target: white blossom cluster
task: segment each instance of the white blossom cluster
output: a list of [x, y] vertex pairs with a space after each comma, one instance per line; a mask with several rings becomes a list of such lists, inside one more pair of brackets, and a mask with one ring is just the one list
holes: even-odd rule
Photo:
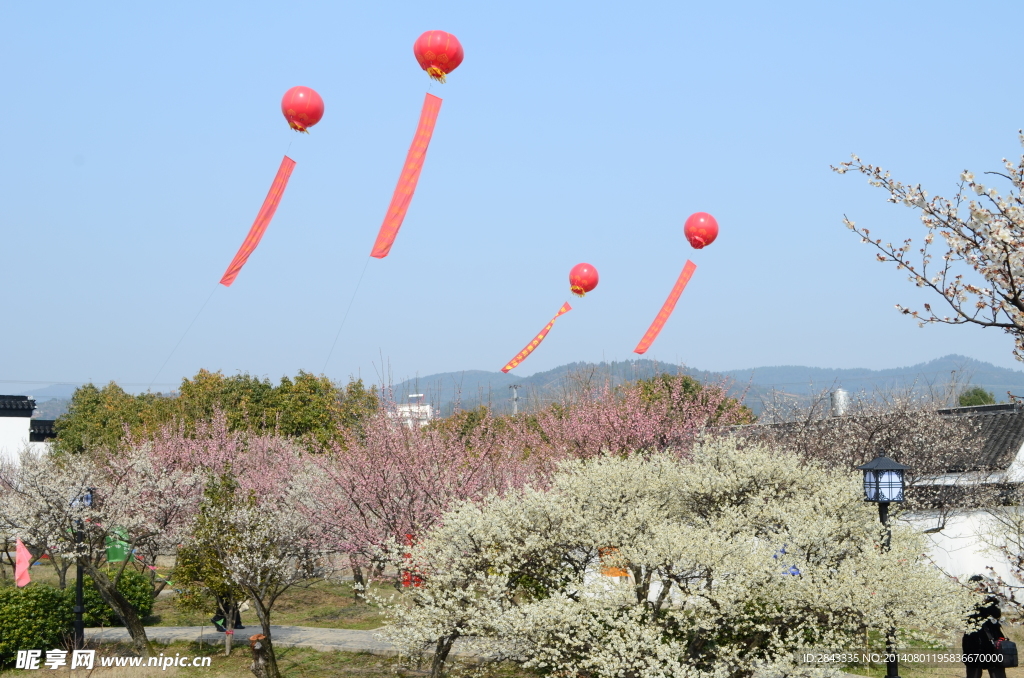
[[[808, 649], [861, 647], [867, 630], [898, 629], [898, 638], [961, 629], [972, 602], [964, 591], [928, 564], [922, 539], [909, 528], [893, 527], [891, 549], [882, 548], [882, 532], [874, 507], [863, 502], [858, 474], [829, 469], [765, 447], [724, 439], [705, 443], [688, 461], [666, 456], [611, 456], [565, 463], [546, 491], [528, 490], [455, 509], [399, 565], [415, 572], [423, 584], [388, 605], [391, 621], [385, 636], [412, 654], [434, 651], [434, 674], [456, 639], [492, 659], [509, 659], [554, 675], [727, 677], [825, 674], [829, 670], [798, 664], [795, 652]], [[629, 577], [601, 576], [612, 567], [624, 568]]]
[[133, 606], [117, 589], [117, 582], [133, 558], [127, 558], [112, 568], [105, 567], [108, 546], [123, 542], [126, 553], [151, 566], [159, 555], [170, 555], [186, 536], [196, 497], [201, 490], [203, 477], [198, 469], [156, 464], [148, 450], [143, 446], [109, 458], [88, 455], [38, 456], [26, 452], [21, 455], [20, 464], [0, 467], [0, 529], [39, 550], [46, 549], [52, 556], [76, 560], [86, 568], [104, 601], [116, 612], [129, 631], [136, 651], [148, 655], [149, 644], [142, 622]]
[[311, 485], [306, 471], [300, 471], [291, 481], [276, 491], [260, 495], [237, 492], [236, 501], [207, 507], [206, 519], [221, 529], [220, 537], [205, 545], [212, 548], [227, 574], [252, 600], [268, 643], [270, 639], [270, 613], [279, 596], [291, 587], [327, 575], [331, 570], [327, 542], [304, 508], [316, 503], [316, 499], [308, 489]]
[[[851, 160], [831, 169], [841, 174], [853, 170], [866, 175], [872, 185], [888, 190], [889, 200], [919, 210], [927, 232], [912, 262], [912, 239], [896, 245], [873, 237], [869, 231], [844, 216], [845, 225], [878, 250], [878, 261], [896, 263], [898, 270], [907, 270], [909, 280], [919, 287], [929, 288], [942, 296], [952, 311], [951, 315], [941, 315], [928, 304], [924, 304], [924, 314], [897, 304], [902, 313], [913, 316], [920, 323], [975, 324], [1003, 329], [1015, 337], [1015, 357], [1024, 361], [1024, 201], [1021, 194], [1024, 184], [1024, 155], [1018, 163], [1003, 159], [1005, 172], [990, 172], [1010, 182], [1010, 190], [1002, 194], [996, 188], [982, 184], [972, 172], [961, 173], [959, 190], [951, 200], [937, 195], [930, 198], [920, 185], [908, 185], [892, 179], [890, 173], [877, 166], [864, 163], [855, 154]], [[934, 261], [936, 234], [945, 245], [938, 261]], [[1024, 133], [1020, 133], [1020, 141], [1024, 146]]]
[[[19, 465], [5, 466], [0, 472], [0, 518], [6, 531], [28, 543], [44, 547], [52, 554], [73, 558], [81, 556], [86, 564], [98, 565], [103, 562], [107, 548], [112, 541], [126, 541], [128, 549], [148, 563], [158, 555], [170, 554], [185, 536], [195, 499], [202, 486], [203, 476], [195, 469], [170, 468], [155, 464], [147, 450], [138, 448], [107, 460], [80, 454], [63, 456], [22, 454]], [[82, 533], [82, 544], [76, 543], [76, 533]]]

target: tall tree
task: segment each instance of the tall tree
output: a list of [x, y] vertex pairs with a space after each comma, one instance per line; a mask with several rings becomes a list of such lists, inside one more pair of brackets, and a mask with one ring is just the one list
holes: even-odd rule
[[216, 543], [230, 537], [222, 532], [228, 527], [219, 520], [218, 506], [229, 505], [235, 501], [238, 484], [235, 478], [226, 472], [218, 476], [211, 473], [208, 478], [202, 500], [190, 529], [187, 541], [178, 548], [173, 576], [177, 583], [176, 607], [186, 611], [198, 611], [215, 614], [223, 618], [226, 631], [225, 640], [225, 654], [230, 655], [239, 607], [245, 598], [245, 591], [233, 581], [231, 575], [219, 558]]
[[281, 463], [257, 466], [265, 475], [277, 479], [274, 489], [260, 493], [237, 488], [229, 501], [209, 504], [203, 518], [206, 523], [205, 534], [216, 537], [204, 542], [204, 546], [212, 549], [218, 561], [233, 583], [251, 599], [262, 628], [264, 655], [267, 663], [254, 672], [261, 678], [280, 678], [273, 643], [271, 623], [273, 609], [282, 594], [293, 587], [324, 576], [330, 571], [329, 556], [325, 541], [318, 529], [318, 521], [309, 520], [309, 510], [316, 510], [320, 500], [309, 492], [310, 485], [302, 474], [284, 474]]
[[309, 440], [318, 444], [344, 439], [344, 432], [351, 428], [357, 431], [378, 407], [374, 391], [366, 389], [361, 380], [351, 380], [343, 387], [334, 384], [326, 377], [300, 371], [294, 378], [284, 377], [278, 385], [245, 373], [229, 376], [201, 369], [194, 377], [183, 379], [178, 394], [129, 394], [113, 382], [100, 390], [91, 384], [76, 389], [68, 412], [57, 419], [56, 452], [65, 453], [118, 449], [128, 432], [134, 441], [148, 439], [169, 422], [177, 422], [186, 434], [194, 435], [200, 422], [210, 422], [218, 411], [224, 414], [230, 429], [280, 433]]
[[174, 404], [171, 398], [158, 394], [145, 393], [137, 396], [128, 393], [115, 383], [111, 382], [102, 388], [89, 384], [77, 388], [71, 399], [68, 412], [57, 419], [55, 424], [57, 435], [55, 450], [60, 453], [82, 453], [87, 450], [116, 449], [125, 435], [126, 429], [143, 436], [153, 433], [173, 416]]
[[381, 571], [390, 553], [402, 551], [407, 542], [426, 531], [453, 503], [477, 499], [515, 487], [542, 476], [543, 457], [524, 455], [485, 425], [474, 428], [463, 437], [457, 429], [406, 427], [387, 411], [382, 410], [366, 422], [361, 433], [350, 430], [343, 443], [334, 443], [321, 454], [311, 456], [309, 462], [317, 467], [315, 495], [320, 499], [310, 518], [321, 522], [336, 551], [347, 554], [358, 585], [365, 586], [369, 575]]

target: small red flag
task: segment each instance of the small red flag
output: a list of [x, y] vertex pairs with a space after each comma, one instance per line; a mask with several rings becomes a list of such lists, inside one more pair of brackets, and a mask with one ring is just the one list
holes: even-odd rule
[[249, 257], [258, 245], [274, 215], [296, 163], [290, 157], [284, 156], [271, 187], [259, 212], [247, 236], [221, 279], [220, 284], [229, 287], [235, 280]]
[[419, 178], [441, 105], [442, 99], [430, 94], [426, 94], [417, 130], [412, 143], [390, 204], [371, 253], [372, 257], [383, 258], [388, 255], [411, 203]]
[[516, 367], [534, 351], [544, 339], [553, 326], [559, 316], [571, 310], [569, 303], [565, 302], [556, 314], [534, 339], [501, 370], [505, 374]]
[[663, 306], [640, 342], [633, 351], [638, 354], [643, 354], [648, 350], [657, 337], [673, 310], [682, 293], [696, 269], [696, 265], [688, 260]]
[[32, 558], [30, 553], [19, 537], [16, 541], [16, 553], [15, 582], [18, 587], [23, 587], [31, 582], [31, 578], [29, 574], [29, 569]]

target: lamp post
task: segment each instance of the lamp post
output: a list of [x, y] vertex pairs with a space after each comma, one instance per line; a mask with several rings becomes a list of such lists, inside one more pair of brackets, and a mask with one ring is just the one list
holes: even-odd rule
[[519, 384], [513, 384], [508, 387], [513, 391], [513, 398], [512, 396], [513, 404], [513, 415], [517, 415], [518, 411], [518, 390], [521, 385]]
[[[74, 649], [84, 649], [84, 623], [83, 619], [84, 607], [83, 574], [81, 547], [83, 540], [83, 521], [79, 517], [76, 521], [75, 541], [76, 545], [76, 603], [72, 610], [75, 616], [73, 633], [74, 637]], [[89, 508], [92, 502], [92, 489], [88, 487], [83, 494], [72, 502], [73, 507], [83, 506]]]
[[[864, 474], [864, 485], [865, 501], [877, 503], [880, 521], [886, 529], [882, 550], [888, 551], [891, 544], [891, 528], [889, 524], [889, 503], [904, 501], [905, 479], [904, 473], [909, 467], [898, 463], [887, 457], [880, 456], [867, 463], [858, 467]], [[895, 628], [889, 628], [886, 637], [886, 678], [898, 678], [898, 660], [895, 633]]]

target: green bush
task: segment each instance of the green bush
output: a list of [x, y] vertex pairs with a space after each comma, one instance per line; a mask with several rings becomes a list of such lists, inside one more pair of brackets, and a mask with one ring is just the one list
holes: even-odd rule
[[[134, 606], [140, 619], [150, 615], [153, 605], [152, 588], [148, 578], [140, 572], [129, 567], [123, 574], [116, 589]], [[85, 575], [83, 585], [83, 598], [85, 610], [83, 618], [85, 627], [112, 626], [119, 626], [123, 625], [117, 614], [102, 598], [91, 577]], [[72, 580], [67, 590], [69, 600], [73, 606], [75, 599], [75, 588]]]
[[995, 397], [993, 393], [988, 391], [981, 387], [973, 387], [962, 392], [959, 396], [959, 405], [963, 407], [970, 406], [978, 406], [991, 404], [995, 404]]
[[31, 584], [24, 588], [0, 587], [0, 666], [13, 663], [18, 650], [48, 650], [62, 647], [66, 638], [71, 636], [73, 599], [69, 599], [65, 592], [50, 586]]

